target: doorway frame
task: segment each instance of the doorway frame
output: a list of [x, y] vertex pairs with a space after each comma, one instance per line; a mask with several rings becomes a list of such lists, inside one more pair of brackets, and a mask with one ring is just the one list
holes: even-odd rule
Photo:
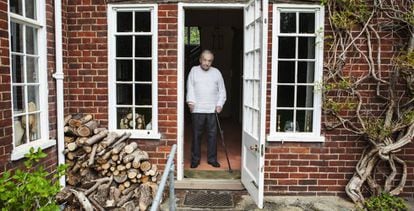
[[226, 9], [240, 9], [244, 10], [246, 4], [240, 3], [178, 3], [178, 12], [177, 16], [178, 20], [177, 27], [177, 101], [178, 99], [177, 108], [177, 180], [179, 181], [184, 179], [184, 114], [185, 84], [184, 68], [185, 46], [184, 38], [185, 28], [185, 9], [219, 9], [217, 8]]

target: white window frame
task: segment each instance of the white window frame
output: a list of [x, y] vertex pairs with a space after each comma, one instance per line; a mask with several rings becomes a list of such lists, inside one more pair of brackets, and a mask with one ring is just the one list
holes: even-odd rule
[[[131, 138], [150, 139], [160, 139], [161, 136], [158, 130], [158, 17], [157, 19], [158, 12], [158, 8], [157, 4], [124, 4], [120, 5], [110, 4], [108, 6], [108, 85], [108, 93], [109, 97], [108, 114], [108, 119], [109, 129], [120, 133], [127, 132], [131, 132]], [[121, 34], [125, 35], [132, 34], [140, 34], [135, 32], [127, 32], [117, 33], [116, 31], [117, 25], [117, 11], [151, 11], [151, 32], [141, 32], [145, 34], [152, 34], [152, 108], [152, 130], [117, 129], [116, 96], [116, 43], [115, 34]]]
[[[271, 95], [271, 112], [270, 130], [267, 139], [268, 141], [289, 142], [324, 142], [325, 138], [321, 134], [321, 111], [322, 107], [321, 98], [321, 92], [318, 88], [318, 84], [322, 81], [323, 71], [323, 47], [324, 15], [324, 7], [319, 5], [286, 4], [273, 4], [273, 13], [272, 44], [273, 42], [272, 51], [272, 72]], [[315, 67], [315, 71], [314, 75], [315, 79], [314, 83], [313, 116], [312, 132], [282, 132], [276, 131], [277, 119], [277, 114], [276, 109], [277, 105], [278, 57], [278, 36], [287, 34], [281, 34], [279, 25], [280, 21], [280, 12], [315, 12], [315, 32], [316, 38]], [[292, 36], [296, 36], [299, 34], [289, 33]]]
[[[9, 20], [8, 22], [10, 28], [12, 21], [20, 24], [32, 26], [37, 29], [37, 37], [38, 61], [39, 85], [39, 102], [40, 118], [37, 123], [40, 125], [40, 139], [23, 144], [19, 146], [15, 146], [14, 135], [12, 139], [13, 145], [13, 149], [11, 155], [11, 160], [18, 160], [24, 157], [24, 155], [28, 153], [31, 147], [44, 149], [57, 144], [55, 139], [49, 140], [49, 125], [48, 102], [48, 87], [47, 64], [47, 44], [46, 40], [47, 36], [46, 25], [46, 6], [44, 0], [37, 0], [36, 5], [36, 12], [37, 20], [25, 17], [10, 11], [10, 0], [8, 3], [8, 16]], [[12, 55], [15, 53], [12, 53], [11, 32], [11, 27], [9, 31], [10, 72], [11, 80], [10, 84], [11, 88], [11, 101], [13, 101], [13, 84], [12, 75], [13, 68]], [[17, 115], [14, 113], [13, 102], [12, 104], [12, 111], [13, 133], [15, 135], [14, 118]], [[25, 97], [25, 103], [27, 103], [27, 94]], [[23, 11], [26, 9], [23, 3]]]

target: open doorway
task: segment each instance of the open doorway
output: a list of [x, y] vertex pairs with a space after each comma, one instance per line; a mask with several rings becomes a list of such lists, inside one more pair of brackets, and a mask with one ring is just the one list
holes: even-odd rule
[[197, 9], [185, 9], [185, 29], [184, 43], [185, 47], [184, 58], [184, 82], [185, 84], [191, 67], [199, 64], [199, 56], [202, 50], [207, 49], [211, 50], [215, 55], [213, 66], [220, 70], [224, 79], [227, 93], [227, 99], [220, 116], [220, 121], [224, 134], [225, 142], [233, 173], [226, 176], [225, 172], [228, 170], [228, 166], [225, 153], [218, 133], [217, 142], [217, 158], [222, 167], [215, 168], [207, 164], [207, 143], [206, 136], [203, 135], [200, 165], [194, 169], [190, 169], [192, 133], [191, 115], [185, 102], [184, 105], [184, 151], [183, 155], [184, 161], [184, 178], [190, 178], [211, 179], [215, 178], [226, 179], [240, 179], [241, 160], [242, 126], [242, 116], [241, 111], [242, 99], [243, 49], [243, 9], [226, 9], [222, 8], [216, 9]]

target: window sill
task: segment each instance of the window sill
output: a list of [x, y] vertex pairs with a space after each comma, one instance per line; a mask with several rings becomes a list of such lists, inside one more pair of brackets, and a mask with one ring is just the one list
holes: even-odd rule
[[11, 155], [11, 160], [14, 161], [24, 158], [25, 154], [29, 153], [31, 147], [35, 148], [36, 150], [40, 147], [42, 150], [50, 147], [56, 145], [56, 140], [52, 139], [50, 140], [46, 139], [48, 140], [41, 140], [32, 142], [25, 144], [19, 146], [14, 148]]
[[311, 143], [319, 142], [323, 142], [325, 141], [325, 137], [312, 134], [300, 134], [290, 133], [282, 134], [284, 133], [280, 133], [276, 134], [271, 134], [267, 136], [267, 141], [272, 142], [313, 142]]
[[133, 139], [150, 139], [157, 140], [161, 139], [161, 134], [158, 132], [145, 130], [141, 131], [125, 130], [115, 130], [118, 134], [122, 134], [125, 132], [130, 132], [131, 134], [130, 138]]

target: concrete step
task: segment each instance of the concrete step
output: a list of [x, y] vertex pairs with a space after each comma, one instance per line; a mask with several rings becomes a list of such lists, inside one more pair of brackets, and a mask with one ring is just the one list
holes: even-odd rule
[[180, 181], [175, 181], [175, 189], [180, 189], [189, 190], [194, 189], [215, 190], [243, 190], [245, 189], [240, 180], [227, 180], [213, 179], [215, 180], [209, 179], [184, 179]]

